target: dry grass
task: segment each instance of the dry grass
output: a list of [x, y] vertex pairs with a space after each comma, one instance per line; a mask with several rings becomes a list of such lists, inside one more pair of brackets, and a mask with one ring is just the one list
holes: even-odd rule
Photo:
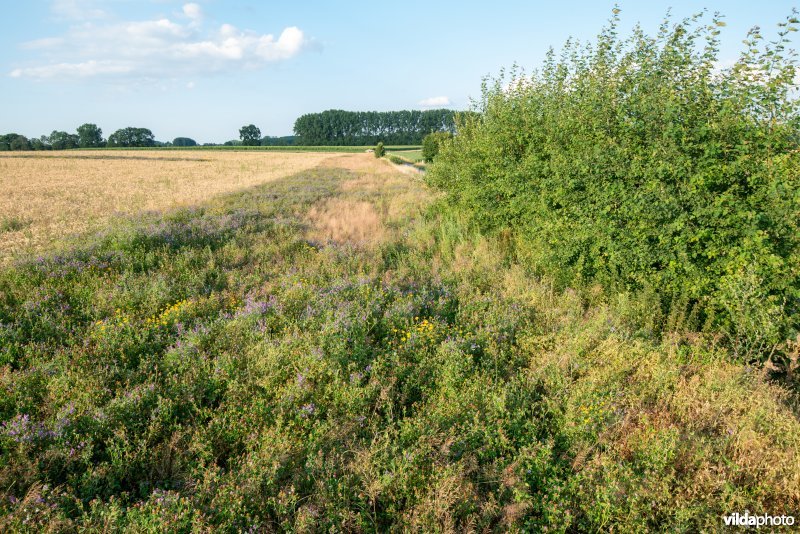
[[309, 221], [314, 229], [310, 232], [310, 238], [321, 241], [346, 242], [360, 244], [372, 244], [382, 241], [384, 237], [384, 228], [379, 215], [372, 203], [341, 198], [331, 198], [313, 207], [308, 214]]
[[433, 197], [429, 190], [402, 173], [385, 159], [376, 159], [372, 154], [343, 154], [333, 156], [324, 162], [326, 166], [344, 169], [352, 172], [354, 177], [342, 183], [339, 197], [324, 200], [312, 208], [306, 216], [311, 227], [309, 238], [322, 241], [347, 242], [364, 245], [372, 245], [389, 239], [395, 230], [407, 224], [411, 218], [419, 214], [421, 208], [429, 204]]
[[99, 228], [115, 214], [128, 214], [146, 210], [163, 210], [199, 203], [218, 195], [278, 179], [316, 166], [327, 160], [339, 160], [328, 153], [247, 153], [127, 151], [82, 152], [72, 151], [67, 153], [32, 153], [0, 155], [0, 264], [8, 262], [15, 255], [43, 250], [65, 236]]
[[378, 160], [371, 155], [359, 155], [352, 157], [339, 157], [329, 162], [335, 165], [353, 171], [357, 177], [342, 183], [342, 191], [345, 195], [356, 198], [370, 197], [375, 204], [385, 225], [399, 228], [406, 225], [420, 213], [420, 209], [430, 204], [435, 197], [435, 193], [426, 187], [419, 186], [422, 178], [416, 174], [410, 176], [406, 175], [396, 166], [383, 159]]

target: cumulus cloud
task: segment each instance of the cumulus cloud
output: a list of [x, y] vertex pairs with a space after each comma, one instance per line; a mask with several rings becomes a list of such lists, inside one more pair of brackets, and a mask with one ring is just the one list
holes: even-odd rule
[[[20, 45], [26, 49], [40, 53], [41, 61], [37, 64], [19, 66], [10, 73], [11, 77], [50, 80], [98, 77], [139, 77], [143, 79], [183, 76], [188, 77], [236, 70], [261, 68], [270, 63], [288, 60], [300, 54], [310, 46], [310, 41], [297, 26], [286, 27], [277, 35], [244, 30], [226, 23], [212, 28], [203, 27], [203, 11], [196, 3], [186, 3], [175, 20], [165, 17], [148, 20], [113, 22], [106, 20], [83, 20], [72, 25], [64, 36], [42, 38]], [[62, 10], [66, 5], [79, 4], [81, 0], [55, 0]]]
[[422, 107], [443, 107], [451, 105], [450, 97], [444, 96], [436, 96], [434, 97], [426, 98], [418, 102], [418, 105]]

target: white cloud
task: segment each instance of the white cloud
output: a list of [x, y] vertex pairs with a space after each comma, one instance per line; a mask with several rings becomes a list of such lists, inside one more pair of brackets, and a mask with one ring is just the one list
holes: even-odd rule
[[[175, 21], [165, 17], [148, 20], [118, 22], [85, 20], [71, 26], [63, 36], [38, 39], [21, 45], [27, 49], [41, 52], [40, 63], [20, 66], [10, 73], [12, 77], [50, 80], [97, 77], [117, 77], [151, 79], [167, 77], [191, 77], [235, 70], [261, 68], [270, 63], [291, 59], [310, 47], [310, 42], [300, 28], [293, 26], [287, 27], [277, 36], [249, 30], [241, 30], [229, 24], [223, 24], [215, 28], [203, 28], [202, 9], [195, 3], [186, 3]], [[56, 0], [53, 7], [65, 10], [64, 6], [81, 4], [81, 0]]]
[[418, 105], [422, 107], [443, 107], [451, 105], [450, 97], [444, 96], [437, 96], [424, 99], [418, 102]]
[[73, 20], [84, 20], [104, 18], [108, 15], [104, 10], [98, 7], [96, 0], [53, 0], [51, 4], [51, 12], [58, 18]]
[[183, 11], [184, 15], [191, 19], [196, 20], [202, 18], [202, 12], [201, 8], [198, 4], [194, 3], [188, 3], [183, 6]]
[[24, 49], [34, 50], [51, 48], [61, 46], [64, 42], [63, 38], [43, 38], [30, 41], [21, 44], [20, 47]]
[[103, 74], [113, 74], [117, 75], [130, 73], [132, 70], [132, 65], [127, 65], [121, 62], [107, 61], [100, 61], [90, 60], [90, 61], [79, 63], [59, 63], [38, 67], [22, 68], [13, 70], [10, 75], [15, 78], [19, 78], [23, 77], [41, 79], [66, 78], [83, 78], [95, 76]]

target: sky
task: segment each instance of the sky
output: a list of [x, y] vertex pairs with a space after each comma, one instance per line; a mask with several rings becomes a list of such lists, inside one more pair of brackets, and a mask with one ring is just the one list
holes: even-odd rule
[[237, 139], [240, 126], [253, 123], [266, 135], [291, 135], [294, 120], [302, 114], [334, 109], [381, 111], [436, 108], [469, 109], [470, 99], [480, 95], [481, 80], [517, 63], [528, 70], [539, 67], [549, 46], [557, 49], [570, 37], [591, 42], [609, 18], [615, 3], [621, 10], [623, 36], [638, 22], [648, 33], [654, 33], [670, 7], [674, 18], [682, 18], [705, 9], [725, 15], [720, 60], [723, 64], [736, 60], [749, 27], [760, 26], [769, 38], [800, 1], [765, 0], [583, 1], [432, 1], [406, 0], [401, 2], [308, 0], [301, 2], [262, 0], [52, 0], [0, 1], [0, 133], [15, 132], [34, 138], [57, 129], [72, 132], [84, 122], [97, 123], [106, 135], [126, 126], [151, 128], [157, 140], [168, 141], [181, 135], [204, 143]]

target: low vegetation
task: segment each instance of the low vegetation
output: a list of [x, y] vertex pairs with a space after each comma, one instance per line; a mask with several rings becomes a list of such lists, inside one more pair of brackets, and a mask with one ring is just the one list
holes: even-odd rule
[[729, 352], [697, 335], [674, 335], [659, 341], [646, 335], [647, 317], [638, 301], [605, 298], [599, 286], [588, 303], [572, 290], [562, 291], [510, 257], [507, 240], [479, 235], [461, 216], [437, 202], [423, 185], [367, 154], [335, 156], [314, 168], [186, 209], [137, 217], [55, 255], [19, 263], [0, 272], [0, 526], [3, 530], [328, 531], [587, 530], [713, 531], [730, 509], [786, 513], [800, 509], [800, 424], [792, 411], [790, 394], [754, 368], [730, 362]]
[[390, 147], [387, 151], [387, 157], [392, 158], [397, 158], [400, 162], [413, 164], [423, 162], [422, 151], [418, 149], [410, 149], [404, 148], [401, 150], [392, 150]]

